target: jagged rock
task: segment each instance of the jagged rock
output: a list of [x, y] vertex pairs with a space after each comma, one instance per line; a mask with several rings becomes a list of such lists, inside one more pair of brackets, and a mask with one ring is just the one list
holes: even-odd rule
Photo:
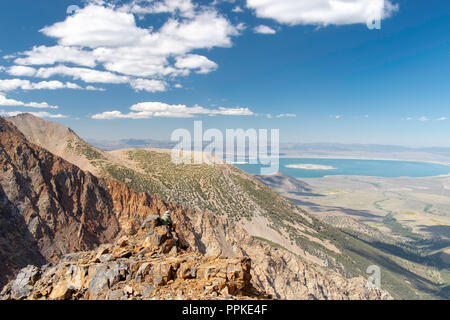
[[22, 299], [26, 297], [32, 290], [34, 285], [40, 276], [40, 271], [37, 267], [33, 266], [28, 266], [21, 270], [17, 276], [17, 277], [13, 282], [11, 286], [11, 294], [14, 299]]
[[[41, 270], [36, 267], [29, 266], [21, 271], [16, 279], [7, 286], [14, 289], [0, 295], [2, 299], [16, 299], [19, 291], [21, 299], [50, 299], [54, 300], [69, 299], [109, 299], [113, 300], [134, 299], [160, 299], [170, 297], [177, 297], [181, 299], [212, 299], [225, 298], [220, 292], [225, 292], [228, 299], [245, 298], [245, 299], [266, 298], [264, 294], [254, 289], [250, 282], [251, 261], [247, 258], [237, 259], [219, 258], [206, 256], [181, 250], [176, 256], [167, 255], [161, 252], [160, 248], [154, 248], [158, 256], [150, 257], [139, 257], [137, 253], [127, 259], [102, 262], [97, 258], [98, 254], [106, 251], [102, 248], [95, 251], [81, 252], [77, 254], [78, 259], [65, 260], [59, 264]], [[146, 240], [146, 234], [127, 237], [126, 245], [119, 242], [108, 248], [108, 254], [113, 255], [124, 250], [134, 252], [132, 248], [141, 246]], [[20, 282], [20, 291], [16, 288]], [[21, 289], [26, 286], [26, 291]]]
[[74, 265], [70, 265], [66, 274], [67, 276], [68, 274], [68, 287], [72, 289], [73, 290], [81, 290], [86, 280], [87, 269], [85, 267], [81, 266]]
[[69, 287], [67, 283], [63, 280], [57, 284], [56, 285], [51, 292], [49, 299], [54, 300], [63, 300], [70, 299], [71, 295], [72, 295], [72, 291]]
[[89, 283], [89, 291], [90, 295], [94, 298], [100, 295], [102, 292], [106, 292], [109, 288], [108, 277], [106, 273], [107, 269], [107, 266], [103, 265], [93, 265], [89, 267], [89, 278], [91, 279]]

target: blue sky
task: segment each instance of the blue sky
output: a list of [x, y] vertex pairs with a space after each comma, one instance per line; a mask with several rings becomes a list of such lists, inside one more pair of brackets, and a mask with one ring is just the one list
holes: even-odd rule
[[[205, 128], [279, 128], [282, 142], [323, 142], [397, 144], [412, 146], [450, 146], [450, 79], [450, 2], [442, 0], [419, 1], [385, 0], [380, 30], [366, 28], [367, 8], [371, 1], [383, 5], [383, 0], [339, 0], [354, 6], [331, 8], [328, 0], [317, 0], [314, 8], [319, 17], [304, 4], [305, 0], [244, 1], [142, 0], [138, 1], [16, 0], [1, 0], [0, 5], [0, 109], [2, 114], [11, 115], [17, 112], [33, 112], [69, 126], [85, 138], [105, 139], [136, 138], [168, 139], [175, 128], [193, 128], [193, 120], [203, 120]], [[68, 15], [67, 8], [75, 4], [81, 9]], [[282, 2], [284, 7], [280, 9], [275, 5]]]

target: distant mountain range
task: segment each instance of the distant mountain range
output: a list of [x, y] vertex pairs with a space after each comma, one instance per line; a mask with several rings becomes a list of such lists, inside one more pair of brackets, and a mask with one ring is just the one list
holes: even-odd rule
[[282, 151], [318, 151], [341, 152], [375, 152], [379, 153], [400, 152], [421, 152], [438, 153], [450, 156], [450, 147], [416, 147], [416, 148], [397, 145], [362, 144], [350, 144], [328, 143], [285, 143], [280, 146]]
[[[312, 151], [321, 152], [327, 151], [330, 152], [366, 152], [370, 153], [374, 152], [379, 153], [402, 152], [414, 152], [435, 153], [450, 156], [450, 147], [409, 147], [398, 145], [364, 144], [351, 144], [329, 143], [280, 143], [280, 152], [314, 152]], [[86, 141], [97, 147], [107, 151], [130, 148], [154, 148], [169, 149], [175, 146], [177, 142], [151, 139], [131, 139], [107, 140], [87, 139]]]

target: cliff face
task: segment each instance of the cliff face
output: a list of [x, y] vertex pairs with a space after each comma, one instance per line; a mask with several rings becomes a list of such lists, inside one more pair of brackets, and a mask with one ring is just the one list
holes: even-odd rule
[[118, 233], [120, 229], [119, 223], [113, 211], [112, 201], [103, 182], [92, 175], [84, 172], [75, 166], [39, 147], [28, 142], [16, 128], [5, 120], [0, 119], [0, 209], [1, 213], [0, 220], [1, 231], [0, 238], [0, 269], [0, 284], [4, 284], [5, 280], [21, 267], [30, 263], [39, 265], [47, 261], [54, 261], [59, 256], [64, 253], [90, 249], [99, 244], [112, 240]]
[[[175, 203], [169, 203], [145, 193], [137, 193], [127, 186], [114, 180], [99, 179], [30, 142], [11, 124], [0, 118], [0, 229], [0, 280], [1, 284], [14, 277], [20, 269], [28, 265], [34, 265], [38, 267], [28, 267], [19, 274], [15, 281], [5, 288], [4, 297], [28, 298], [38, 296], [45, 298], [60, 298], [59, 293], [52, 294], [55, 285], [65, 294], [61, 297], [91, 298], [91, 294], [85, 295], [97, 271], [90, 271], [100, 269], [105, 273], [116, 265], [104, 264], [119, 260], [127, 264], [125, 275], [119, 275], [117, 282], [108, 280], [107, 290], [101, 293], [100, 298], [111, 298], [110, 291], [125, 290], [129, 298], [139, 298], [129, 294], [129, 287], [142, 297], [141, 284], [132, 281], [136, 275], [132, 257], [140, 263], [157, 263], [148, 261], [135, 252], [142, 242], [141, 238], [131, 239], [132, 247], [127, 247], [132, 254], [117, 255], [117, 246], [112, 252], [115, 259], [99, 262], [93, 258], [94, 251], [67, 256], [62, 260], [57, 260], [61, 255], [94, 249], [101, 244], [112, 243], [122, 236], [138, 236], [142, 226], [151, 215], [158, 215], [168, 209], [172, 212], [176, 228], [177, 248], [200, 256], [188, 263], [208, 264], [212, 267], [221, 265], [226, 256], [233, 260], [235, 265], [243, 257], [249, 257], [253, 262], [253, 269], [241, 266], [252, 275], [251, 286], [281, 299], [380, 299], [391, 298], [385, 291], [368, 289], [364, 278], [346, 279], [336, 273], [324, 269], [284, 250], [279, 250], [256, 240], [243, 229], [224, 217], [219, 217], [209, 212], [191, 209]], [[65, 291], [63, 284], [59, 285], [59, 279], [81, 266], [88, 267], [79, 273], [91, 279], [80, 286], [78, 293], [69, 288]], [[40, 267], [47, 262], [54, 262], [57, 268]], [[178, 277], [170, 280], [177, 282], [176, 287], [185, 285]], [[200, 291], [193, 290], [190, 296], [200, 298]], [[185, 257], [178, 257], [175, 265], [182, 265]], [[167, 288], [164, 294], [173, 297], [174, 292]], [[169, 258], [161, 255], [162, 261]], [[19, 289], [22, 284], [27, 290]], [[216, 256], [218, 260], [206, 257]], [[38, 279], [43, 279], [38, 285]]]

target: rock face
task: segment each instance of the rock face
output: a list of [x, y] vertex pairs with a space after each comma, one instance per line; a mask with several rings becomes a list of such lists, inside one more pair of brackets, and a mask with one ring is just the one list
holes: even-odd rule
[[47, 261], [54, 261], [62, 254], [75, 251], [91, 249], [95, 246], [113, 240], [121, 228], [113, 209], [112, 202], [104, 182], [64, 160], [37, 146], [28, 142], [16, 128], [4, 119], [0, 119], [0, 225], [2, 231], [0, 235], [0, 284], [4, 284], [6, 279], [23, 266], [29, 264], [41, 265]]
[[[250, 234], [227, 218], [215, 215], [210, 212], [191, 209], [176, 203], [170, 203], [145, 193], [137, 193], [123, 183], [97, 178], [42, 148], [29, 142], [12, 124], [0, 118], [0, 264], [0, 286], [12, 279], [3, 292], [3, 297], [16, 299], [31, 298], [66, 299], [70, 298], [107, 299], [166, 297], [176, 298], [179, 290], [185, 292], [183, 297], [201, 298], [208, 294], [198, 288], [212, 289], [212, 297], [224, 297], [234, 293], [245, 290], [250, 285], [279, 299], [381, 299], [392, 298], [384, 290], [368, 289], [364, 278], [346, 279], [334, 272], [327, 270], [285, 250], [279, 250], [254, 239]], [[156, 227], [156, 217], [170, 209], [175, 225], [176, 237]], [[207, 285], [201, 271], [211, 267], [218, 283]], [[228, 268], [229, 263], [239, 276], [233, 277]], [[197, 282], [191, 292], [188, 285], [192, 281]], [[253, 269], [249, 269], [249, 257], [253, 263]], [[148, 228], [144, 237], [139, 233]], [[149, 263], [142, 271], [138, 272], [145, 263]], [[163, 270], [156, 276], [155, 270]], [[229, 257], [212, 259], [207, 257]]]
[[137, 235], [130, 237], [125, 236], [118, 239], [114, 244], [102, 245], [97, 250], [65, 255], [58, 263], [45, 265], [40, 268], [29, 266], [21, 270], [16, 279], [7, 284], [0, 295], [0, 299], [46, 299], [55, 300], [78, 299], [124, 300], [131, 299], [248, 299], [269, 298], [252, 287], [250, 280], [251, 259], [247, 258], [233, 259], [221, 257], [210, 257], [195, 253], [183, 251], [178, 245], [178, 241], [166, 227], [151, 227], [144, 225]]

